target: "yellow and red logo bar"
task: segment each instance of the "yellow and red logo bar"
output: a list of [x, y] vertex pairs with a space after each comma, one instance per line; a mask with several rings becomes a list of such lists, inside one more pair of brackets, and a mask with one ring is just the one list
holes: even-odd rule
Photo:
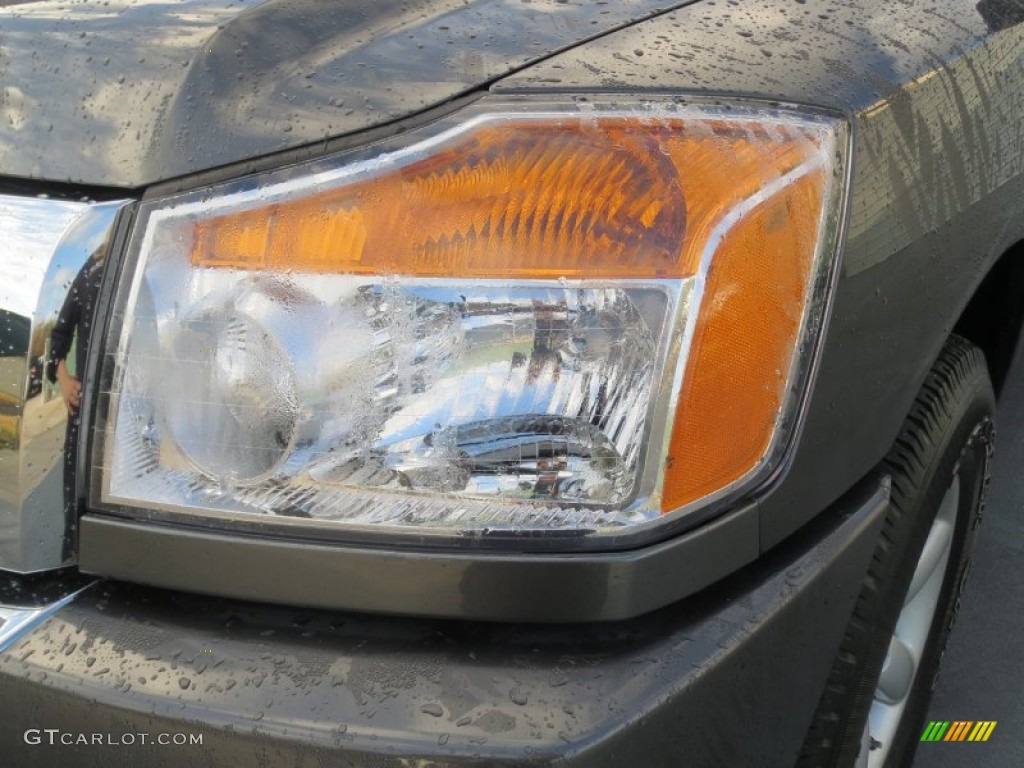
[[942, 741], [955, 741], [959, 742], [968, 741], [988, 741], [998, 721], [931, 721], [922, 735], [920, 740], [933, 742]]

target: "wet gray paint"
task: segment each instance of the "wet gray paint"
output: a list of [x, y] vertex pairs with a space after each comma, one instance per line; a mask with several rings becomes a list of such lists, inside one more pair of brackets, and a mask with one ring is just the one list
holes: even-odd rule
[[[38, 754], [22, 742], [23, 730], [37, 726], [89, 732], [180, 732], [204, 735], [202, 747], [131, 747], [132, 764], [157, 765], [186, 756], [190, 765], [247, 768], [268, 754], [272, 765], [419, 766], [669, 766], [686, 753], [688, 767], [792, 766], [887, 506], [875, 497], [863, 509], [838, 511], [815, 532], [816, 548], [798, 544], [709, 594], [625, 624], [545, 626], [399, 619], [291, 609], [152, 590], [115, 582], [99, 584], [0, 656], [0, 737], [16, 760]], [[49, 766], [76, 765], [75, 758], [115, 759], [129, 747], [54, 747], [45, 752]], [[773, 713], [764, 717], [765, 691], [788, 694], [771, 696]], [[32, 701], [31, 709], [12, 709], [15, 701]]]
[[58, 0], [36, 0], [0, 7], [0, 175], [123, 187], [136, 187], [380, 125], [443, 102], [569, 46], [683, 3], [675, 0], [353, 0], [325, 4], [316, 0], [191, 0], [176, 4], [137, 0], [109, 0], [69, 4]]

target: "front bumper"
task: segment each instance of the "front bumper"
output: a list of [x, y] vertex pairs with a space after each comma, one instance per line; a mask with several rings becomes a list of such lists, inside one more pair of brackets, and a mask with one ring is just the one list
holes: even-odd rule
[[[102, 581], [16, 640], [0, 658], [0, 734], [5, 764], [21, 766], [262, 765], [498, 765], [675, 766], [685, 754], [688, 766], [791, 766], [818, 699], [865, 570], [888, 502], [887, 480], [867, 479], [802, 533], [742, 571], [687, 600], [635, 620], [603, 625], [513, 625], [388, 618], [290, 609], [188, 595]], [[140, 734], [201, 734], [201, 744], [140, 744]], [[44, 729], [59, 730], [48, 742]]]

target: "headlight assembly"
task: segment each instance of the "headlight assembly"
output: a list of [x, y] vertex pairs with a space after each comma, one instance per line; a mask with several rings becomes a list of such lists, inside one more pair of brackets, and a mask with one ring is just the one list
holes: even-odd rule
[[303, 535], [349, 537], [414, 534], [426, 541], [515, 538], [518, 547], [557, 534], [594, 546], [682, 518], [711, 502], [748, 491], [776, 467], [790, 438], [825, 305], [844, 186], [845, 127], [833, 118], [781, 109], [729, 109], [670, 101], [614, 103], [487, 99], [447, 120], [382, 144], [195, 193], [144, 203], [125, 266], [100, 379], [104, 387], [94, 450], [94, 504], [163, 520], [304, 528]]

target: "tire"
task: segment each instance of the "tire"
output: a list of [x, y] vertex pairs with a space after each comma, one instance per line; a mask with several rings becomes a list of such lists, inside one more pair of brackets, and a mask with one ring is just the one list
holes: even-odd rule
[[[924, 384], [882, 468], [891, 478], [891, 501], [878, 542], [797, 764], [799, 768], [896, 768], [910, 764], [919, 739], [948, 635], [956, 620], [961, 592], [970, 568], [970, 555], [986, 492], [993, 445], [994, 395], [982, 351], [955, 335], [948, 340]], [[919, 651], [916, 665], [895, 643], [891, 660], [887, 658], [894, 633]], [[930, 572], [934, 578], [921, 581], [932, 561], [938, 563]], [[948, 552], [945, 565], [934, 557], [937, 551]], [[928, 602], [938, 591], [933, 613]]]

